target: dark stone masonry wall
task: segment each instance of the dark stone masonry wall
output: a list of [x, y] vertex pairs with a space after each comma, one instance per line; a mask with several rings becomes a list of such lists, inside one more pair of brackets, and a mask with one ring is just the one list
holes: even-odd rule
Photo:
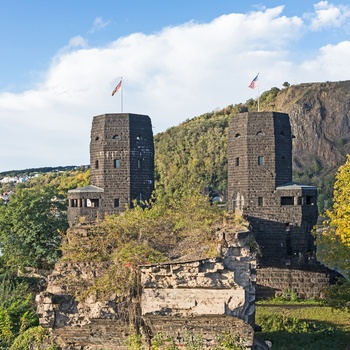
[[[126, 114], [119, 115], [109, 114], [94, 116], [92, 123], [90, 146], [90, 178], [91, 184], [104, 189], [103, 203], [99, 208], [105, 212], [119, 211], [119, 208], [123, 208], [130, 203], [130, 143], [129, 116]], [[113, 198], [119, 198], [119, 207], [114, 209]], [[115, 161], [118, 161], [118, 168], [115, 167]]]
[[316, 202], [317, 196], [317, 187], [298, 184], [292, 182], [292, 134], [288, 115], [283, 113], [267, 112], [250, 112], [241, 114], [231, 119], [229, 128], [228, 151], [228, 209], [242, 215], [249, 221], [252, 231], [261, 250], [259, 261], [260, 265], [267, 266], [291, 265], [295, 267], [303, 265], [305, 255], [314, 251], [313, 238], [310, 232], [312, 228], [316, 223], [318, 214]]
[[83, 222], [92, 223], [99, 219], [103, 218], [105, 214], [114, 214], [122, 212], [127, 208], [132, 207], [135, 200], [139, 203], [150, 200], [154, 187], [154, 155], [153, 132], [150, 118], [146, 115], [130, 114], [104, 114], [93, 117], [90, 145], [90, 186], [75, 189], [68, 191], [69, 206], [68, 211], [68, 220], [71, 227]]
[[282, 113], [266, 112], [252, 112], [248, 113], [242, 113], [231, 119], [228, 135], [228, 206], [230, 210], [234, 210], [233, 201], [238, 192], [245, 198], [244, 206], [250, 206], [252, 198], [256, 190], [263, 191], [270, 193], [275, 190], [276, 186], [292, 181], [292, 141], [291, 130], [288, 115]]
[[[154, 156], [153, 133], [150, 117], [144, 115], [126, 114], [104, 114], [93, 118], [91, 133], [90, 150], [91, 184], [104, 189], [103, 204], [102, 210], [106, 213], [111, 213], [125, 210], [125, 206], [131, 206], [133, 200], [146, 200], [150, 199], [154, 186]], [[118, 206], [114, 203], [117, 198]]]
[[53, 333], [56, 341], [64, 350], [76, 350], [80, 349], [93, 350], [99, 350], [103, 349], [107, 350], [126, 350], [131, 348], [126, 346], [128, 338], [131, 334], [130, 326], [125, 322], [118, 320], [110, 320], [101, 318], [93, 320], [90, 323], [82, 325], [78, 328], [75, 326], [69, 326], [62, 328], [55, 329]]
[[151, 197], [152, 192], [154, 188], [154, 148], [152, 127], [150, 118], [148, 116], [144, 116], [129, 114], [130, 132], [130, 197], [132, 200], [137, 199], [138, 201], [149, 200]]
[[268, 349], [263, 345], [260, 347], [254, 343], [254, 331], [252, 326], [237, 318], [219, 315], [194, 316], [185, 318], [183, 317], [168, 317], [152, 315], [143, 316], [146, 335], [150, 341], [155, 334], [161, 334], [166, 338], [172, 339], [177, 348], [181, 349], [192, 348], [188, 346], [193, 339], [202, 349], [215, 347], [218, 343], [221, 337], [231, 333], [233, 338], [236, 334], [247, 349]]
[[256, 299], [259, 300], [279, 296], [286, 296], [286, 293], [295, 292], [298, 297], [308, 299], [319, 299], [323, 297], [325, 288], [334, 280], [336, 274], [327, 269], [317, 266], [309, 266], [308, 269], [304, 267], [304, 269], [280, 268], [259, 268], [257, 272], [256, 291]]

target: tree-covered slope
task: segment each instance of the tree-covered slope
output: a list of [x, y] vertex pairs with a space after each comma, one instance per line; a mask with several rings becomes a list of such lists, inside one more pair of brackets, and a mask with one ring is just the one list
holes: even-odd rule
[[233, 115], [233, 108], [230, 106], [223, 110], [218, 112], [209, 113], [185, 122], [176, 127], [171, 128], [164, 132], [155, 136], [155, 149], [156, 155], [155, 160], [156, 170], [157, 190], [159, 194], [164, 194], [167, 198], [171, 196], [177, 196], [193, 189], [201, 189], [208, 187], [223, 189], [227, 187], [227, 159], [226, 155], [227, 135], [229, 118]]

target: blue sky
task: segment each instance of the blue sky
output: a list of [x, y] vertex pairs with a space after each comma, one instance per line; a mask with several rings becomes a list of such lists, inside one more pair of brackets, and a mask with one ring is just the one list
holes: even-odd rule
[[0, 46], [1, 50], [0, 69], [0, 122], [2, 134], [0, 141], [0, 171], [33, 167], [89, 164], [89, 134], [93, 115], [121, 112], [121, 92], [111, 97], [112, 90], [123, 75], [123, 112], [147, 114], [151, 117], [156, 134], [187, 119], [216, 109], [257, 97], [257, 90], [247, 89], [250, 82], [259, 71], [259, 92], [275, 86], [281, 87], [284, 81], [296, 84], [307, 82], [348, 80], [350, 56], [350, 4], [346, 1], [305, 1], [177, 0], [101, 0], [56, 0], [0, 0]]

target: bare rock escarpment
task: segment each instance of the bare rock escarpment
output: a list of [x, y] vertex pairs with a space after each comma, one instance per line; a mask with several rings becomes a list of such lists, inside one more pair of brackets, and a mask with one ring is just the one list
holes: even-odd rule
[[297, 170], [310, 166], [310, 161], [317, 161], [319, 165], [325, 168], [336, 168], [345, 161], [346, 154], [350, 153], [350, 81], [342, 81], [338, 82], [308, 83], [297, 85], [293, 85], [283, 90], [277, 95], [276, 99], [270, 109], [281, 112], [288, 113], [291, 121], [292, 131], [295, 136], [295, 142], [293, 142], [293, 148], [294, 168]]

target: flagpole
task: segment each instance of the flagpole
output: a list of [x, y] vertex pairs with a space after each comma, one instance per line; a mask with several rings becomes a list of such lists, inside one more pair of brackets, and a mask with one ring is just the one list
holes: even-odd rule
[[[121, 113], [123, 113], [123, 83], [121, 86]], [[121, 79], [121, 83], [123, 79], [123, 78], [122, 76]]]
[[259, 87], [259, 83], [258, 85], [258, 112], [260, 112], [260, 96]]

